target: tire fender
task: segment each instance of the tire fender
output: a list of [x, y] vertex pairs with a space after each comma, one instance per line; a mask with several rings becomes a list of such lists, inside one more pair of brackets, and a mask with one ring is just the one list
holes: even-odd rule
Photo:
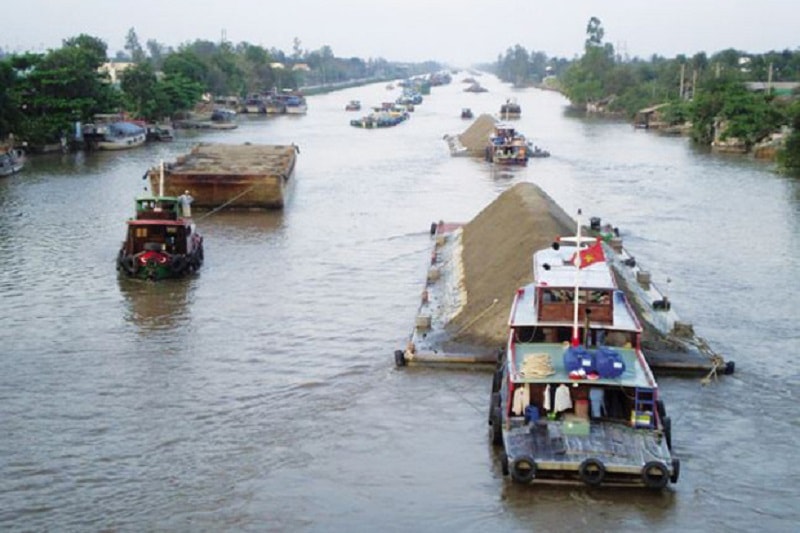
[[580, 478], [583, 482], [590, 486], [598, 486], [603, 482], [606, 472], [605, 466], [601, 460], [594, 458], [588, 458], [581, 463], [578, 470]]
[[672, 458], [672, 464], [673, 472], [670, 478], [670, 482], [674, 484], [677, 483], [680, 475], [680, 462], [679, 458]]
[[511, 476], [516, 482], [523, 484], [528, 484], [536, 478], [537, 466], [533, 458], [527, 455], [523, 455], [513, 460], [510, 470]]
[[649, 488], [654, 489], [661, 489], [665, 487], [669, 480], [668, 468], [661, 461], [651, 461], [646, 463], [642, 469], [641, 475], [643, 483]]

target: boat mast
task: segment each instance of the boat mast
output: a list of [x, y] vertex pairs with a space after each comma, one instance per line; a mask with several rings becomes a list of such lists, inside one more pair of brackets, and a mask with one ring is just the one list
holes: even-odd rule
[[160, 173], [159, 188], [159, 192], [158, 196], [161, 197], [163, 196], [164, 182], [164, 163], [163, 158], [160, 162]]
[[579, 279], [581, 267], [581, 256], [580, 252], [581, 240], [581, 209], [578, 209], [577, 218], [577, 237], [575, 245], [576, 249], [574, 256], [575, 274], [575, 286], [573, 302], [573, 323], [572, 346], [575, 347], [580, 346], [578, 317], [579, 311], [579, 299], [578, 295], [579, 289]]

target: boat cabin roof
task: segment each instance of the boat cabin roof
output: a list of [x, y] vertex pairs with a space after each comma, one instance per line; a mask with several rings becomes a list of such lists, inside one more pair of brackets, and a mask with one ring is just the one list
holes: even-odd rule
[[533, 254], [533, 270], [535, 282], [537, 286], [556, 288], [575, 288], [577, 275], [577, 284], [582, 288], [615, 290], [617, 286], [607, 262], [601, 261], [578, 269], [572, 261], [577, 250], [576, 246], [567, 240], [567, 244], [560, 244], [558, 249], [549, 248], [540, 250]]
[[187, 227], [188, 225], [184, 219], [175, 220], [165, 219], [132, 219], [127, 221], [128, 226], [139, 226], [141, 227], [148, 226], [181, 227]]
[[144, 196], [136, 198], [136, 219], [179, 219], [180, 209], [178, 198], [173, 196]]

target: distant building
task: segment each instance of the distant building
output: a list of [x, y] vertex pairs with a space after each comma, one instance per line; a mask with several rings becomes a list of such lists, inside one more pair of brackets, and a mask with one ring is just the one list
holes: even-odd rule
[[114, 85], [119, 85], [122, 72], [135, 64], [131, 62], [118, 62], [112, 61], [103, 64], [99, 67], [98, 71], [107, 73], [110, 79], [110, 82]]
[[768, 92], [768, 91], [777, 96], [791, 96], [800, 86], [800, 82], [745, 82], [745, 87], [752, 92]]

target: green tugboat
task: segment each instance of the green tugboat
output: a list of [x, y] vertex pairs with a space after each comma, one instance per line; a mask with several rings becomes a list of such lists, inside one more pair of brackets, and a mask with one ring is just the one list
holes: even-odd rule
[[136, 198], [136, 217], [127, 221], [127, 234], [117, 257], [117, 270], [132, 278], [147, 280], [157, 280], [182, 277], [199, 269], [204, 259], [202, 236], [198, 234], [194, 223], [189, 216], [184, 216], [179, 198], [168, 196], [148, 196]]

